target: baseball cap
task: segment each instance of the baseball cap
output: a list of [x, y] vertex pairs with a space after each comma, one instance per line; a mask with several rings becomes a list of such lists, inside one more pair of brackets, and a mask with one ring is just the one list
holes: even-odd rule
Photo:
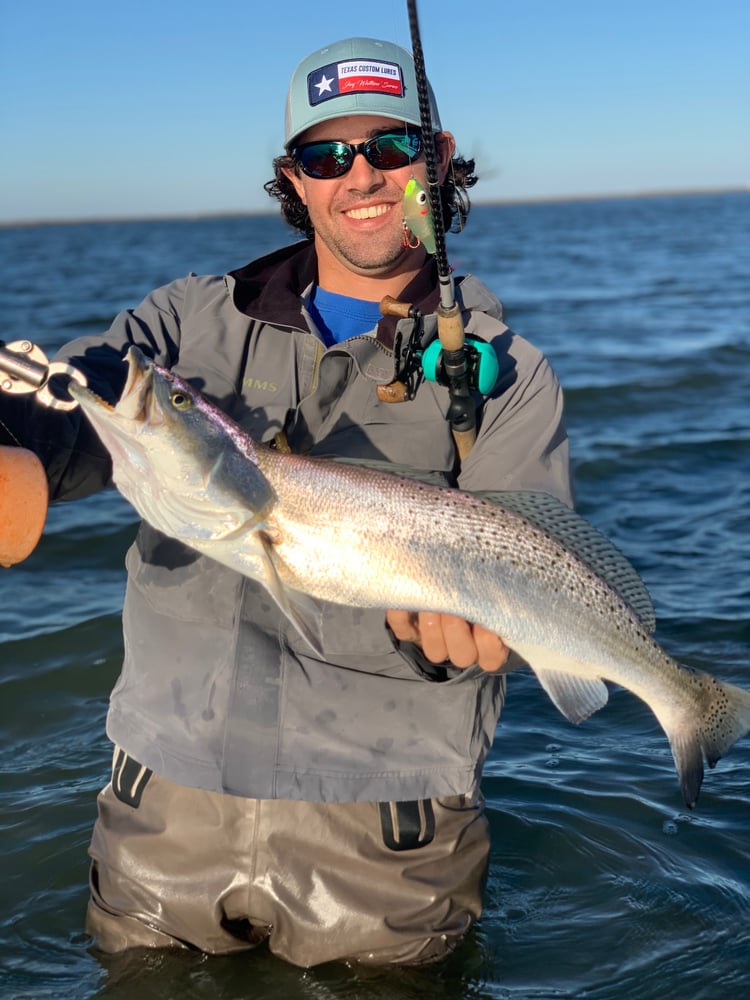
[[[367, 38], [352, 38], [333, 43], [311, 54], [298, 65], [292, 76], [287, 99], [285, 129], [285, 145], [287, 149], [311, 126], [348, 115], [378, 115], [420, 126], [420, 117], [413, 57], [407, 50], [393, 43]], [[432, 88], [428, 83], [432, 125], [435, 132], [441, 129], [437, 106]]]

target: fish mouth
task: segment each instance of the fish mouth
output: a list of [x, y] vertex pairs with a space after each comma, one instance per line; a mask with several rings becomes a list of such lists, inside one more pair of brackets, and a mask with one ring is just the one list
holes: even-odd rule
[[153, 376], [153, 363], [135, 346], [130, 346], [124, 359], [128, 367], [125, 384], [119, 399], [114, 405], [105, 400], [90, 388], [71, 381], [68, 387], [68, 392], [84, 411], [93, 415], [105, 410], [108, 415], [130, 421], [140, 421], [145, 419], [145, 413]]
[[120, 398], [116, 406], [116, 410], [124, 419], [137, 420], [142, 417], [153, 380], [154, 364], [135, 346], [131, 346], [126, 353], [125, 360], [128, 366], [125, 385]]

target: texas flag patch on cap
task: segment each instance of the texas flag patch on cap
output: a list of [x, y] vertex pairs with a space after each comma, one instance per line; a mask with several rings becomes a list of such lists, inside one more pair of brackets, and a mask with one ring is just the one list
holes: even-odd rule
[[307, 78], [309, 103], [314, 106], [332, 98], [360, 93], [376, 93], [402, 97], [404, 93], [403, 75], [400, 66], [391, 62], [351, 59], [346, 61], [329, 64], [309, 74]]

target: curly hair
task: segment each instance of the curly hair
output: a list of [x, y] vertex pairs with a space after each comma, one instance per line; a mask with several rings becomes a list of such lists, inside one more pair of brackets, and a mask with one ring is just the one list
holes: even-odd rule
[[[440, 192], [444, 227], [446, 231], [459, 232], [464, 228], [471, 206], [468, 190], [479, 179], [475, 172], [475, 160], [456, 155], [452, 159], [445, 180], [440, 188]], [[299, 170], [298, 164], [291, 155], [283, 155], [273, 159], [274, 177], [263, 186], [269, 196], [279, 201], [283, 219], [296, 231], [302, 233], [309, 238], [313, 238], [314, 230], [306, 207], [299, 197], [292, 183], [283, 172], [284, 168]]]

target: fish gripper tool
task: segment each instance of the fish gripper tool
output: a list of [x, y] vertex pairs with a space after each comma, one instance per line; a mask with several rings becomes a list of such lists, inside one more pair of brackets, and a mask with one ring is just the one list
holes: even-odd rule
[[12, 394], [22, 394], [35, 393], [40, 403], [53, 409], [70, 410], [78, 405], [75, 401], [62, 399], [51, 391], [49, 383], [54, 376], [65, 375], [84, 386], [87, 384], [86, 376], [72, 365], [66, 362], [49, 362], [43, 350], [29, 340], [21, 340], [6, 344], [0, 340], [0, 391]]

